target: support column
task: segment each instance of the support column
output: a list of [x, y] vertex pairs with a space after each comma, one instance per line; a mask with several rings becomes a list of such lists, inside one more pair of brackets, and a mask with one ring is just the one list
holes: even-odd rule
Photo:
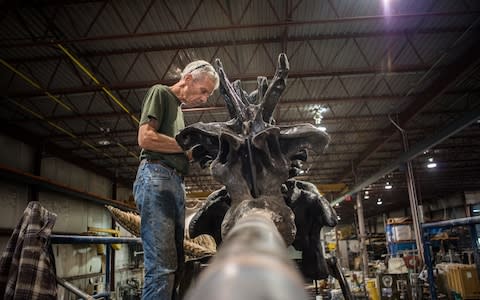
[[[423, 223], [423, 210], [422, 206], [418, 202], [413, 169], [411, 161], [413, 157], [405, 161], [406, 167], [406, 179], [409, 197], [410, 206], [413, 224], [413, 227], [418, 255], [419, 258], [422, 264], [423, 263], [424, 257], [424, 248], [421, 229], [420, 224]], [[409, 152], [409, 147], [407, 134], [404, 129], [399, 126], [394, 120], [389, 117], [392, 124], [400, 131], [402, 138], [403, 146], [405, 154]]]
[[[423, 223], [423, 212], [422, 208], [418, 204], [416, 189], [415, 185], [413, 169], [412, 165], [411, 160], [406, 162], [407, 171], [406, 174], [406, 178], [408, 191], [414, 231], [416, 244], [418, 252], [419, 259], [423, 262], [424, 255], [423, 254], [424, 249], [423, 246], [422, 234], [420, 224]], [[402, 135], [405, 152], [408, 152], [408, 140], [405, 132], [402, 129], [401, 133]]]
[[368, 275], [368, 255], [366, 247], [366, 237], [365, 226], [363, 206], [363, 200], [359, 191], [357, 194], [356, 201], [358, 221], [359, 231], [360, 252], [362, 259], [362, 264], [363, 268], [364, 276]]
[[[110, 285], [106, 285], [106, 287], [105, 288], [112, 292], [116, 290], [115, 284], [116, 280], [115, 279], [115, 267], [116, 269], [115, 263], [116, 251], [111, 251], [110, 260]], [[113, 200], [117, 200], [117, 186], [118, 188], [117, 179], [117, 170], [115, 170], [115, 175], [112, 179], [112, 192], [111, 190], [112, 198]], [[111, 221], [111, 229], [116, 229], [116, 222], [114, 218], [112, 216]], [[106, 247], [110, 249], [112, 245], [105, 245]]]

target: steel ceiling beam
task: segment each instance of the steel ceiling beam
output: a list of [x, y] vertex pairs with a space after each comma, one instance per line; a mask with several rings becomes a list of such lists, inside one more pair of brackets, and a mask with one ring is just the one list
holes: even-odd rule
[[383, 20], [387, 19], [391, 21], [398, 19], [403, 19], [431, 17], [460, 16], [479, 15], [480, 11], [471, 10], [467, 11], [454, 11], [432, 12], [427, 12], [408, 14], [384, 15], [362, 16], [325, 19], [298, 21], [291, 21], [287, 20], [273, 23], [240, 24], [225, 26], [221, 26], [202, 28], [187, 28], [154, 32], [136, 33], [131, 33], [112, 35], [94, 36], [69, 39], [51, 40], [44, 41], [28, 42], [10, 44], [4, 43], [0, 44], [0, 49], [5, 48], [24, 48], [29, 47], [52, 46], [58, 43], [79, 45], [85, 43], [89, 43], [97, 41], [124, 40], [133, 40], [139, 38], [168, 36], [169, 35], [189, 34], [211, 32], [230, 31], [235, 30], [252, 29], [275, 28], [288, 26], [290, 27], [310, 25], [318, 25], [368, 21]]
[[[353, 134], [351, 135], [377, 134], [381, 133], [381, 129], [367, 129], [365, 130], [348, 130], [328, 131], [328, 134], [333, 135], [346, 135]], [[116, 130], [109, 133], [116, 138], [128, 138], [137, 137], [138, 130]], [[77, 135], [82, 138], [89, 138], [91, 139], [100, 138], [104, 139], [106, 136], [102, 132], [96, 131], [87, 131]], [[51, 134], [53, 135], [43, 136], [43, 138], [51, 141], [54, 140], [70, 139], [70, 136], [63, 134]], [[419, 128], [415, 131], [419, 131], [425, 130], [425, 128]], [[277, 125], [282, 125], [283, 123], [277, 121]], [[432, 129], [431, 127], [427, 129]]]
[[[97, 120], [104, 119], [108, 119], [124, 117], [128, 117], [127, 113], [121, 112], [112, 112], [110, 113], [86, 114], [79, 115], [61, 116], [49, 117], [44, 119], [51, 121], [66, 121], [64, 120], [91, 119]], [[357, 121], [366, 120], [379, 119], [383, 119], [388, 120], [388, 114], [376, 114], [374, 115], [350, 116], [345, 116], [325, 117], [321, 120], [324, 122], [340, 122], [348, 120], [353, 120]], [[281, 125], [283, 124], [300, 123], [309, 123], [304, 118], [302, 119], [278, 120], [277, 124]], [[227, 112], [224, 107], [211, 107], [203, 110], [206, 111], [215, 111], [219, 110]], [[12, 122], [21, 122], [38, 121], [34, 119], [25, 119], [23, 120], [19, 119]], [[132, 113], [139, 115], [140, 114], [139, 110]], [[122, 130], [123, 133], [127, 132], [126, 130]], [[112, 131], [111, 134], [115, 133], [117, 131]], [[312, 116], [312, 120], [310, 122], [314, 121]], [[134, 129], [129, 131], [135, 131]]]
[[[317, 78], [337, 76], [366, 75], [414, 73], [419, 73], [427, 71], [431, 69], [432, 65], [417, 64], [412, 65], [393, 65], [388, 68], [377, 66], [357, 68], [341, 68], [325, 70], [302, 72], [290, 72], [288, 76], [290, 79], [299, 78]], [[173, 85], [179, 79], [170, 79], [168, 80], [158, 80], [118, 83], [112, 83], [107, 86], [111, 90], [119, 90], [146, 89], [156, 84]], [[102, 91], [102, 86], [91, 86], [86, 86], [52, 89], [48, 92], [55, 95], [74, 94]], [[8, 96], [12, 98], [26, 98], [44, 95], [40, 92], [36, 91], [31, 92], [5, 91]], [[252, 81], [256, 82], [258, 76], [253, 74], [239, 74], [231, 76], [231, 81], [238, 80], [247, 82]], [[275, 74], [273, 73], [263, 75], [271, 79]], [[453, 66], [446, 66], [443, 68], [448, 68]]]
[[[230, 46], [249, 45], [293, 42], [316, 41], [343, 39], [378, 38], [415, 35], [424, 34], [434, 34], [457, 33], [465, 31], [466, 27], [445, 27], [447, 28], [435, 29], [407, 30], [377, 31], [358, 33], [350, 33], [322, 34], [313, 36], [291, 37], [284, 37], [241, 40], [228, 40], [217, 42], [208, 42], [172, 45], [140, 47], [123, 49], [107, 50], [92, 52], [85, 51], [76, 55], [82, 58], [131, 54], [142, 53], [147, 54], [153, 52], [169, 51], [176, 50], [195, 49]], [[25, 63], [46, 62], [46, 61], [63, 59], [63, 55], [48, 55], [44, 56], [24, 57], [15, 57], [8, 60], [12, 63]]]
[[[371, 96], [351, 97], [329, 98], [324, 98], [300, 100], [291, 100], [279, 102], [278, 107], [286, 107], [302, 105], [310, 105], [323, 103], [342, 102], [355, 102], [388, 101], [398, 101], [406, 98], [399, 95], [393, 95], [375, 96]], [[129, 116], [123, 112], [119, 111], [119, 112], [98, 113], [75, 115], [70, 115], [58, 116], [46, 118], [49, 121], [58, 121], [84, 119], [84, 120], [93, 119], [100, 119], [121, 118], [123, 117], [128, 118]], [[219, 111], [226, 112], [225, 106], [205, 106], [207, 107], [184, 108], [183, 112], [187, 114], [191, 113], [209, 111]], [[480, 92], [479, 88], [470, 90], [459, 90], [443, 93], [446, 95], [456, 95], [468, 93], [476, 93]], [[336, 118], [324, 118], [323, 121], [336, 120], [352, 120], [360, 118], [356, 116], [354, 117]], [[423, 113], [438, 114], [447, 114], [458, 113], [460, 112], [445, 111], [443, 112], [425, 112]], [[27, 122], [34, 121], [34, 119], [21, 119], [16, 120], [9, 120], [12, 122]], [[118, 134], [129, 133], [133, 130], [121, 130], [119, 131], [113, 131], [112, 133]], [[387, 118], [389, 115], [373, 115], [368, 118]], [[423, 92], [418, 94], [412, 94], [411, 97], [423, 97]], [[284, 123], [289, 123], [299, 121], [299, 120], [289, 120]], [[277, 120], [277, 124], [282, 124], [282, 120]], [[139, 114], [139, 111], [135, 111], [134, 114]], [[64, 135], [56, 135], [55, 137], [60, 137]], [[99, 131], [98, 134], [102, 134]]]
[[[279, 102], [278, 106], [281, 107], [296, 105], [311, 105], [324, 103], [341, 102], [360, 102], [383, 101], [396, 101], [405, 99], [405, 97], [398, 95], [373, 95], [369, 96], [343, 97], [319, 98], [315, 99], [293, 100]], [[210, 106], [187, 108], [182, 109], [184, 113], [189, 113], [209, 111], [226, 111], [226, 107], [222, 105], [220, 106]], [[110, 114], [115, 117], [119, 117], [123, 114], [127, 117], [121, 110], [120, 112], [89, 114], [84, 114], [85, 118], [104, 118], [109, 117]], [[78, 116], [57, 116], [52, 118], [56, 120], [67, 119], [76, 119]], [[454, 91], [447, 94], [455, 94], [464, 93], [468, 91]], [[41, 99], [45, 98], [43, 95], [39, 95], [32, 98]], [[420, 95], [415, 93], [412, 97]], [[140, 113], [138, 111], [134, 113]], [[53, 120], [50, 117], [49, 120]]]

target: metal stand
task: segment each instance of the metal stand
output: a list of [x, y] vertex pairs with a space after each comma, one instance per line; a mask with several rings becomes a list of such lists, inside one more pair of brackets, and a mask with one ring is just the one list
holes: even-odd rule
[[91, 296], [80, 290], [68, 282], [60, 278], [57, 278], [57, 282], [71, 292], [85, 299], [93, 299], [100, 298], [109, 299], [111, 291], [111, 244], [132, 244], [141, 243], [141, 238], [125, 237], [111, 237], [89, 236], [54, 235], [51, 235], [50, 239], [52, 244], [107, 244], [105, 258], [106, 263], [105, 272], [105, 283], [106, 291]]

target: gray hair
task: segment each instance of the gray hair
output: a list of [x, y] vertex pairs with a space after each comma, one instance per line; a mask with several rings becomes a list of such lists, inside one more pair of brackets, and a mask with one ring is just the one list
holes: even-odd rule
[[194, 80], [202, 78], [206, 75], [210, 77], [214, 82], [215, 83], [214, 87], [215, 91], [219, 86], [219, 76], [215, 69], [214, 68], [210, 63], [204, 60], [197, 60], [188, 64], [184, 69], [181, 74], [182, 79], [185, 75], [190, 74], [192, 74], [192, 76]]

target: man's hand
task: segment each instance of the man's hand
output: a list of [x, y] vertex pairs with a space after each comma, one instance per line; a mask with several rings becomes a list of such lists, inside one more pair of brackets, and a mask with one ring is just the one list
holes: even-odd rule
[[187, 158], [189, 162], [193, 162], [193, 159], [192, 150], [189, 149], [189, 150], [184, 151], [184, 153]]

